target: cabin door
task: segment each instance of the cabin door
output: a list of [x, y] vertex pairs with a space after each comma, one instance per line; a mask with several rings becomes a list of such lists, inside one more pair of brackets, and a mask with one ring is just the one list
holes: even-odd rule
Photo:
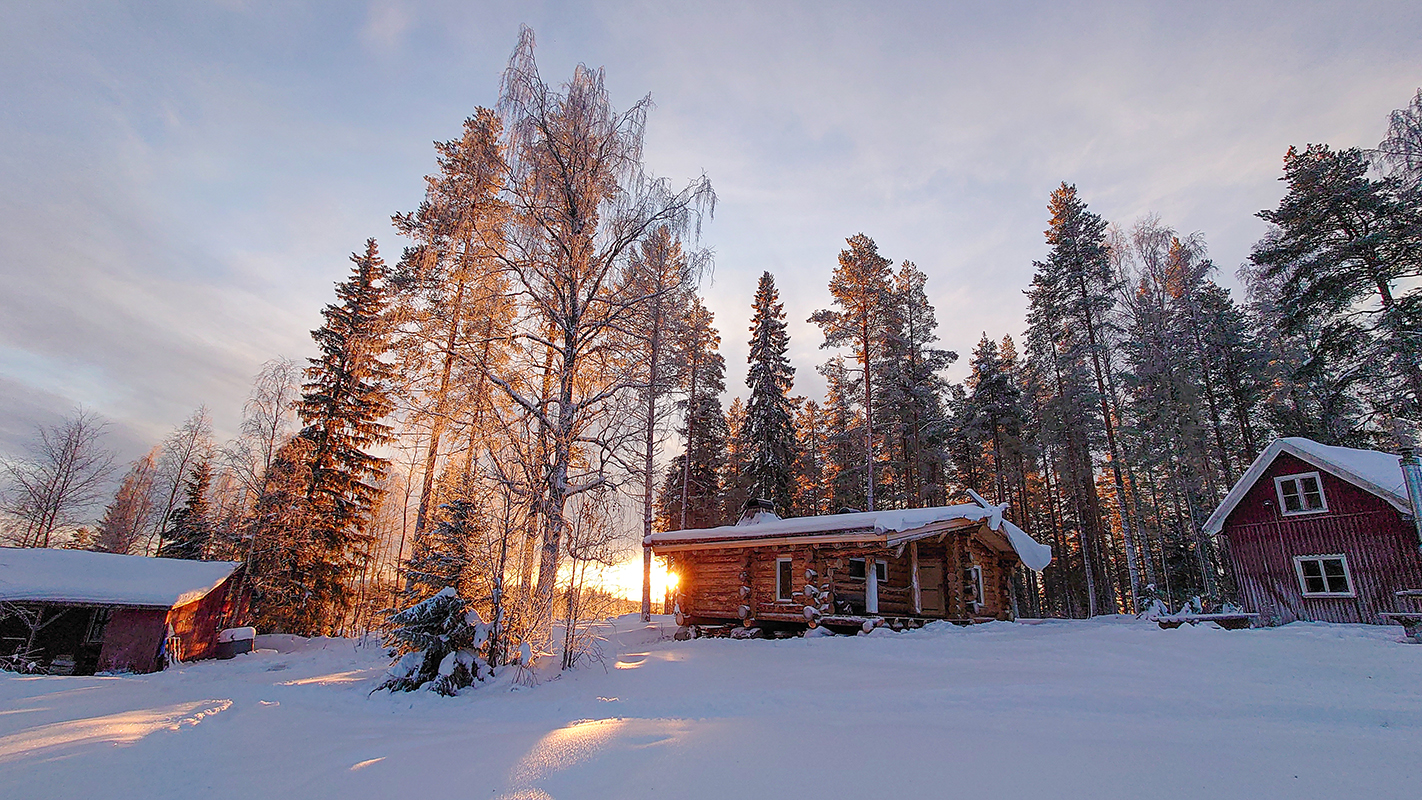
[[919, 563], [919, 578], [921, 602], [921, 613], [926, 616], [936, 616], [941, 617], [945, 615], [943, 584], [943, 569], [942, 564], [930, 559]]

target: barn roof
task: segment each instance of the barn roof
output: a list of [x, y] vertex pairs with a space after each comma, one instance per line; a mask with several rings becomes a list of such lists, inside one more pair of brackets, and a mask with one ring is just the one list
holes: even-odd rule
[[241, 562], [197, 561], [112, 554], [77, 550], [0, 547], [0, 601], [38, 601], [104, 605], [171, 607], [186, 604], [200, 599], [230, 576]]
[[1333, 475], [1385, 500], [1404, 514], [1412, 514], [1399, 456], [1390, 453], [1325, 445], [1300, 437], [1288, 437], [1274, 440], [1255, 460], [1203, 526], [1207, 535], [1214, 536], [1222, 530], [1226, 519], [1280, 453], [1288, 453], [1317, 468]]
[[946, 529], [960, 525], [986, 522], [989, 528], [1004, 534], [1024, 564], [1033, 569], [1043, 569], [1051, 560], [1051, 548], [1035, 541], [1017, 526], [1002, 518], [1007, 505], [994, 506], [984, 502], [975, 504], [868, 512], [859, 512], [781, 519], [770, 513], [762, 512], [740, 523], [712, 528], [672, 531], [650, 534], [643, 543], [653, 547], [675, 546], [681, 550], [687, 545], [728, 546], [786, 539], [864, 541], [877, 540], [889, 546], [938, 534]]

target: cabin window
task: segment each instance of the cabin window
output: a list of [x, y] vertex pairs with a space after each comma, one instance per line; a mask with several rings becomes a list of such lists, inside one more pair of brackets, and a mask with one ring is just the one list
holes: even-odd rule
[[1317, 472], [1276, 477], [1275, 484], [1282, 515], [1308, 514], [1328, 511], [1326, 501], [1323, 493], [1321, 477]]
[[93, 611], [85, 640], [88, 644], [102, 644], [104, 640], [107, 626], [111, 617], [112, 609], [106, 608], [98, 608]]
[[1351, 597], [1355, 595], [1345, 554], [1297, 556], [1293, 560], [1304, 597]]
[[969, 599], [972, 610], [976, 611], [981, 609], [984, 605], [983, 567], [974, 565], [967, 570], [967, 588], [971, 595]]
[[[866, 559], [859, 558], [849, 560], [849, 577], [853, 579], [858, 579], [863, 580], [867, 578], [866, 565]], [[883, 561], [875, 561], [874, 565], [876, 580], [879, 583], [887, 583], [887, 562]]]
[[787, 601], [793, 599], [793, 571], [791, 558], [778, 558], [777, 563], [777, 581], [776, 596], [777, 600]]

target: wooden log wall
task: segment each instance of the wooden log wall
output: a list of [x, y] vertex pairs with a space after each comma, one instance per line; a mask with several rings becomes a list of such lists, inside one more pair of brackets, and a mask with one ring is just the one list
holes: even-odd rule
[[[819, 615], [865, 614], [866, 579], [850, 577], [850, 562], [855, 558], [887, 563], [887, 579], [878, 585], [879, 614], [885, 616], [912, 616], [920, 614], [913, 604], [913, 558], [907, 544], [893, 548], [847, 544], [823, 544], [788, 547], [737, 548], [679, 552], [673, 559], [678, 576], [677, 605], [686, 617], [699, 620], [811, 622]], [[1013, 555], [999, 553], [966, 528], [917, 542], [918, 563], [942, 565], [944, 614], [948, 619], [1005, 618], [1010, 616], [1010, 574], [1017, 561]], [[791, 558], [792, 596], [787, 601], [776, 598], [778, 559]], [[973, 609], [967, 583], [969, 567], [982, 567], [984, 590], [980, 608]]]

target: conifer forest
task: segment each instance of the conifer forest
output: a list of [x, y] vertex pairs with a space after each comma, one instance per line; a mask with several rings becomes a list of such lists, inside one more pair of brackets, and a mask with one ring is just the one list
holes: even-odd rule
[[[87, 410], [36, 431], [30, 450], [4, 464], [3, 537], [14, 547], [58, 546], [186, 559], [243, 561], [257, 628], [309, 636], [404, 630], [429, 615], [472, 609], [492, 667], [556, 650], [568, 668], [596, 647], [576, 622], [638, 608], [601, 587], [601, 570], [643, 556], [644, 534], [734, 524], [749, 501], [769, 501], [781, 517], [948, 505], [976, 490], [1055, 554], [1043, 572], [1019, 568], [1011, 582], [1017, 616], [1078, 618], [1235, 598], [1226, 555], [1201, 526], [1259, 452], [1278, 436], [1305, 436], [1322, 443], [1393, 450], [1397, 429], [1422, 419], [1422, 90], [1378, 124], [1380, 142], [1304, 143], [1280, 152], [1282, 201], [1257, 213], [1269, 228], [1240, 267], [1212, 262], [1207, 232], [1182, 229], [1159, 215], [1112, 221], [1092, 210], [1092, 186], [1063, 182], [1042, 199], [1040, 228], [1014, 233], [1045, 246], [1025, 293], [1029, 313], [1019, 329], [982, 331], [977, 341], [942, 341], [938, 321], [957, 312], [940, 302], [933, 253], [882, 252], [871, 230], [845, 229], [837, 262], [821, 265], [831, 301], [823, 309], [787, 304], [771, 271], [742, 302], [752, 311], [749, 330], [725, 329], [705, 301], [719, 265], [703, 234], [716, 212], [715, 175], [654, 176], [644, 161], [645, 134], [657, 119], [649, 96], [620, 109], [612, 101], [617, 76], [584, 66], [552, 76], [536, 62], [534, 34], [525, 27], [498, 84], [497, 103], [470, 110], [457, 137], [434, 144], [419, 206], [391, 209], [392, 228], [351, 243], [348, 264], [330, 263], [334, 289], [313, 333], [311, 359], [272, 358], [253, 381], [236, 438], [219, 442], [202, 407], [132, 464], [118, 464], [104, 442], [105, 421]], [[791, 322], [816, 330], [819, 364], [791, 364]], [[748, 363], [728, 363], [720, 348], [726, 338], [748, 343]], [[646, 580], [640, 610], [664, 611]], [[808, 370], [823, 378], [824, 395], [802, 389]]]

